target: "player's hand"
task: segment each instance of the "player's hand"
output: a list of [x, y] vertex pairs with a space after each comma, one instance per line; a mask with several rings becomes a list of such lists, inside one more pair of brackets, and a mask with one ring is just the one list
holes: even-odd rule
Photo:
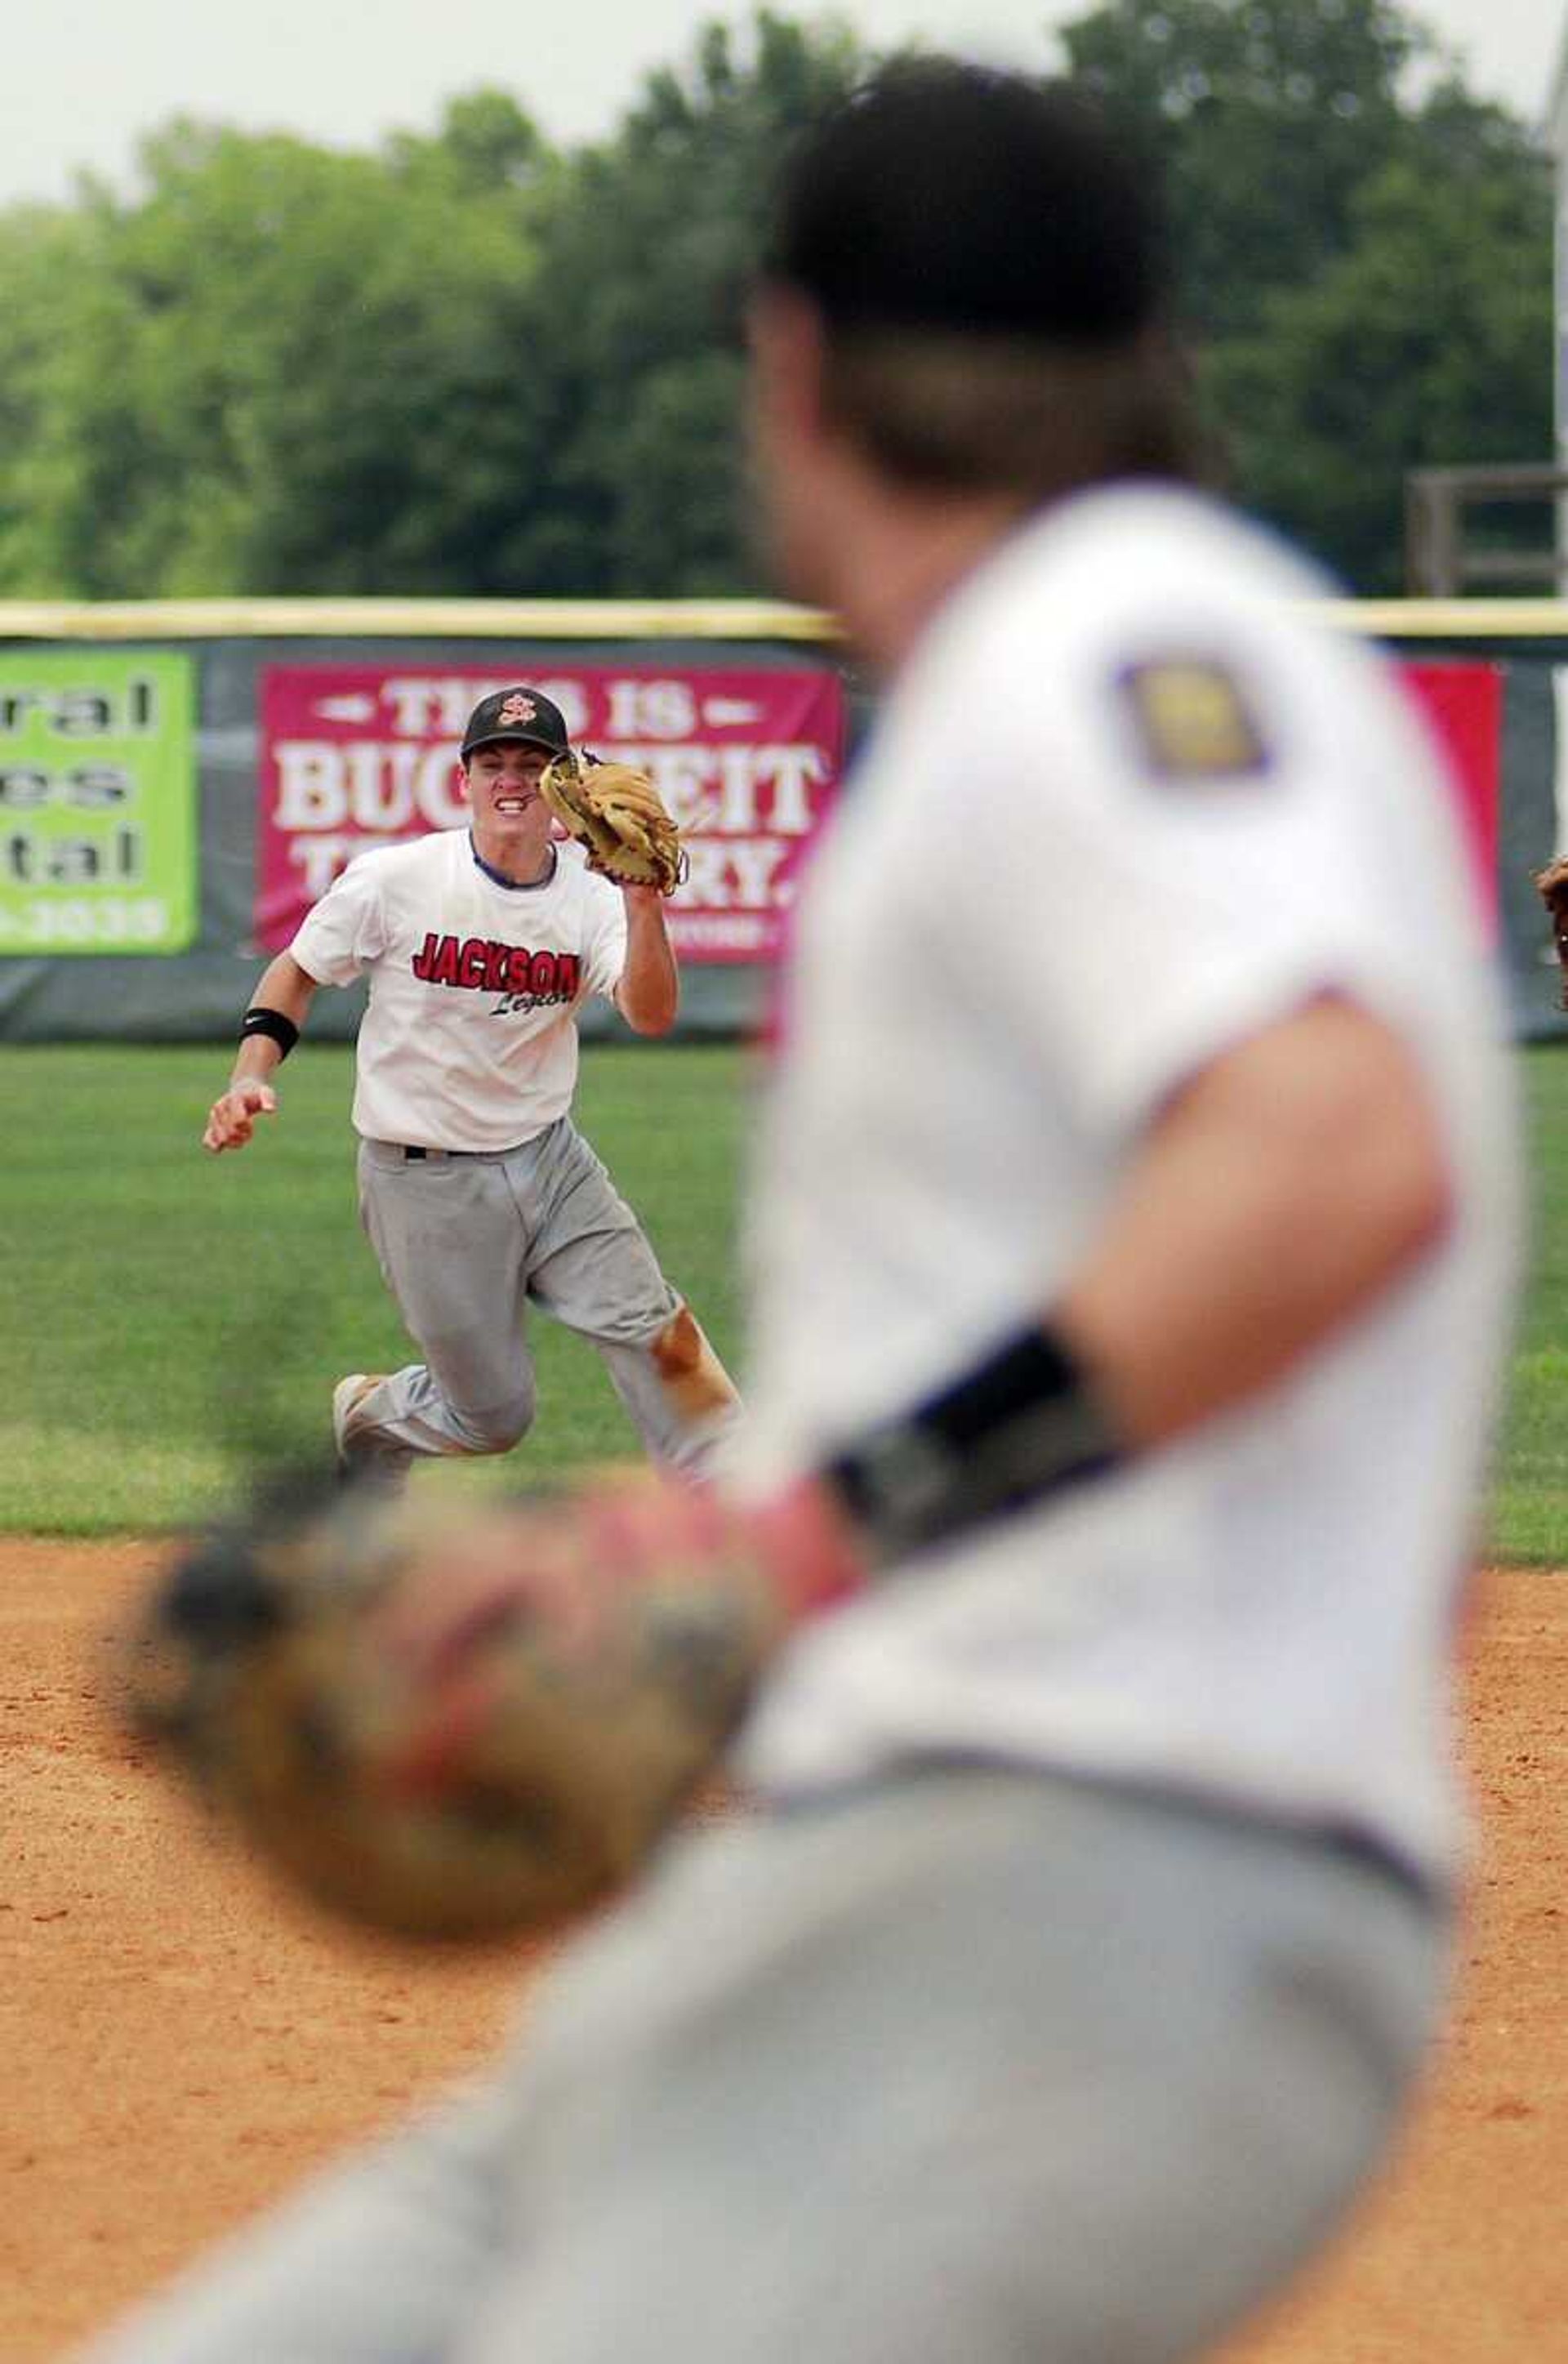
[[[589, 1516], [576, 1499], [487, 1505], [482, 1516], [443, 1528], [416, 1563], [416, 1571], [389, 1598], [376, 1627], [379, 1642], [410, 1676], [427, 1684], [439, 1683], [507, 1624], [526, 1624], [549, 1634], [568, 1658], [581, 1658], [601, 1645], [617, 1598], [647, 1577], [647, 1555], [628, 1553], [618, 1533], [620, 1518], [600, 1519]], [[639, 1480], [663, 1500], [678, 1500], [673, 1486], [651, 1478]]]
[[252, 1137], [256, 1117], [274, 1115], [278, 1102], [273, 1087], [259, 1080], [244, 1080], [232, 1084], [212, 1105], [202, 1137], [204, 1148], [215, 1154], [245, 1146]]
[[559, 1499], [497, 1502], [464, 1522], [444, 1522], [422, 1556], [422, 1568], [392, 1594], [376, 1622], [377, 1640], [412, 1679], [438, 1685], [509, 1623], [532, 1627], [569, 1659], [585, 1659], [602, 1648], [630, 1596], [668, 1587], [740, 1587], [769, 1596], [781, 1630], [858, 1590], [866, 1575], [855, 1540], [820, 1487], [804, 1479], [767, 1501], [741, 1507], [713, 1489], [651, 1472], [637, 1472]]

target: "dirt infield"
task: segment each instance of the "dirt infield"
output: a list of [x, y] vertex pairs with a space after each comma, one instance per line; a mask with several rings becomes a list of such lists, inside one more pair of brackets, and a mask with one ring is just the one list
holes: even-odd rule
[[[0, 1543], [0, 1761], [4, 1767], [6, 1861], [0, 1879], [0, 2358], [8, 2364], [54, 2358], [318, 2160], [485, 2057], [517, 2008], [532, 1964], [515, 1955], [431, 1963], [373, 1951], [299, 1917], [248, 1866], [220, 1853], [106, 1717], [97, 1646], [150, 1561], [137, 1547]], [[1331, 2258], [1225, 2364], [1495, 2364], [1558, 2353], [1568, 2320], [1568, 2247], [1561, 2227], [1568, 2155], [1568, 1578], [1507, 1572], [1483, 1580], [1471, 1647], [1466, 1739], [1484, 1827], [1452, 2024], [1400, 2158]]]

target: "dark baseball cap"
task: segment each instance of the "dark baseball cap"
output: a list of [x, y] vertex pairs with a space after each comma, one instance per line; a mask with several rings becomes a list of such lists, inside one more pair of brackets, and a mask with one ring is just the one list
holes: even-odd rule
[[804, 291], [835, 330], [896, 329], [1104, 344], [1132, 337], [1163, 310], [1167, 276], [1164, 229], [1151, 160], [1134, 148], [1126, 124], [1115, 124], [1083, 86], [1039, 81], [958, 60], [924, 57], [895, 60], [806, 133], [784, 173], [762, 275]]
[[476, 705], [467, 722], [462, 746], [462, 759], [465, 764], [471, 754], [481, 747], [508, 741], [519, 741], [539, 745], [559, 755], [568, 751], [569, 736], [564, 717], [553, 702], [535, 689], [520, 686], [491, 694]]

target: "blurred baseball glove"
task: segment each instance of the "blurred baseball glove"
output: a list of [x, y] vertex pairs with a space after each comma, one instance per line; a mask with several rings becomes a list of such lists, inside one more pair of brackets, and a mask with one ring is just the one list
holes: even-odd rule
[[647, 775], [628, 765], [567, 752], [550, 764], [539, 782], [542, 795], [558, 821], [588, 850], [588, 866], [620, 885], [652, 886], [662, 895], [671, 895], [687, 873], [678, 830]]
[[716, 1763], [764, 1664], [801, 1603], [828, 1598], [821, 1556], [807, 1539], [795, 1606], [743, 1515], [685, 1486], [647, 1479], [552, 1503], [501, 1503], [455, 1514], [347, 1491], [328, 1501], [279, 1506], [202, 1537], [172, 1567], [119, 1654], [125, 1702], [135, 1729], [160, 1741], [275, 1866], [317, 1899], [361, 1922], [406, 1935], [460, 1937], [546, 1930], [611, 1892], [639, 1865]]
[[1568, 1009], [1568, 859], [1557, 858], [1534, 875], [1534, 883], [1542, 898], [1551, 920], [1555, 951], [1562, 973], [1560, 987], [1560, 1006]]

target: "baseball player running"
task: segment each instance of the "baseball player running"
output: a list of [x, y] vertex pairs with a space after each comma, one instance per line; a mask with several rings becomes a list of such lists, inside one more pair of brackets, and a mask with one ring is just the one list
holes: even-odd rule
[[[733, 1510], [670, 1488], [665, 1516], [622, 1522], [621, 1586], [748, 1562], [805, 1612], [764, 1669], [733, 1761], [756, 1811], [670, 1843], [617, 1910], [563, 1956], [504, 2071], [433, 2122], [339, 2173], [98, 2353], [104, 2364], [1173, 2364], [1220, 2339], [1323, 2238], [1382, 2153], [1441, 2014], [1461, 1833], [1448, 1737], [1451, 1648], [1517, 1255], [1514, 1111], [1462, 852], [1429, 746], [1373, 654], [1307, 619], [1318, 578], [1187, 483], [1189, 438], [1146, 178], [1073, 93], [931, 60], [891, 69], [815, 131], [789, 173], [751, 324], [756, 477], [786, 586], [834, 608], [886, 683], [884, 708], [803, 901], [784, 1048], [753, 1207], [755, 1370]], [[483, 1577], [500, 1603], [541, 1564], [538, 1511], [497, 1509]]]
[[318, 987], [370, 977], [369, 1005], [358, 1035], [354, 1104], [361, 1213], [388, 1288], [423, 1358], [388, 1376], [350, 1374], [334, 1389], [332, 1412], [337, 1455], [347, 1470], [395, 1483], [417, 1456], [506, 1453], [535, 1416], [535, 1385], [523, 1325], [530, 1301], [591, 1340], [650, 1455], [684, 1473], [705, 1473], [737, 1419], [739, 1399], [690, 1310], [669, 1286], [636, 1219], [570, 1116], [578, 1067], [577, 1012], [593, 994], [606, 995], [636, 1033], [662, 1035], [676, 1019], [679, 978], [656, 887], [612, 885], [557, 843], [539, 778], [569, 744], [562, 712], [539, 691], [522, 686], [484, 697], [470, 716], [460, 755], [473, 825], [359, 856], [334, 884], [259, 981], [230, 1082], [211, 1109], [203, 1140], [213, 1153], [243, 1147], [277, 1105], [274, 1071], [296, 1041]]

